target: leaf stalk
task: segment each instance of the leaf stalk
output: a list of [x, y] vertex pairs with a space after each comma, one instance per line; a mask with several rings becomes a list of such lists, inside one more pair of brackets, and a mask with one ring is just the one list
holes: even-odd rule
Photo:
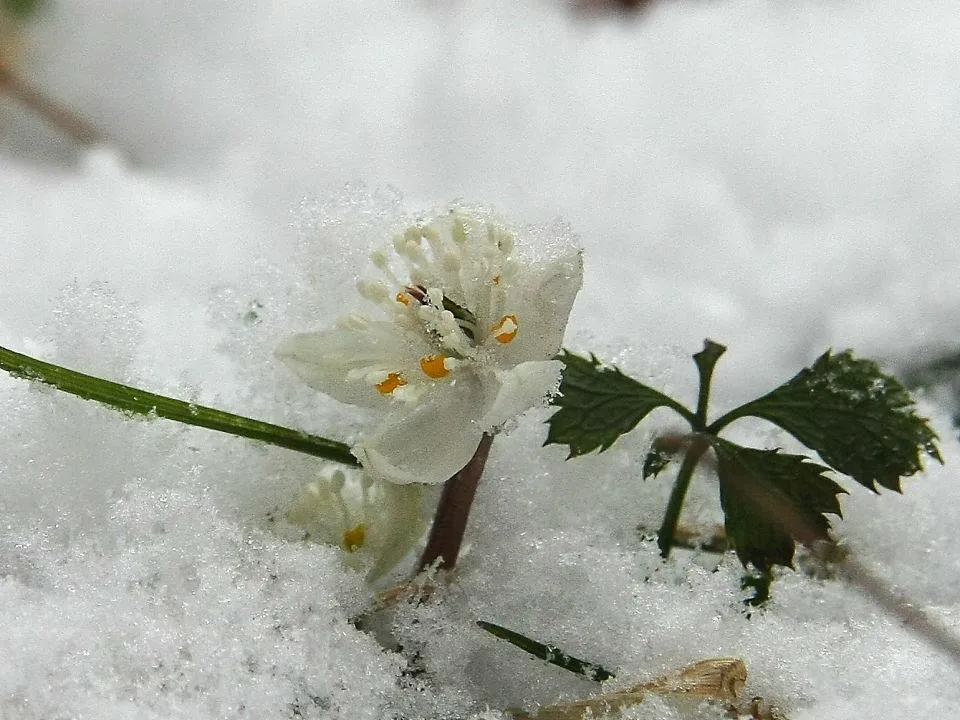
[[668, 558], [674, 545], [677, 528], [684, 501], [692, 479], [693, 473], [699, 461], [710, 445], [708, 438], [698, 433], [695, 433], [686, 452], [672, 489], [662, 524], [658, 532], [658, 544], [663, 558]]
[[0, 370], [4, 370], [16, 377], [40, 382], [81, 398], [98, 402], [121, 412], [147, 416], [154, 416], [263, 442], [346, 465], [359, 466], [359, 461], [351, 454], [349, 446], [340, 442], [204, 406], [179, 400], [85, 374], [0, 347]]
[[726, 351], [726, 347], [707, 339], [704, 343], [704, 349], [693, 355], [700, 378], [700, 383], [696, 413], [692, 424], [695, 431], [705, 431], [707, 427], [707, 415], [713, 371], [719, 359]]

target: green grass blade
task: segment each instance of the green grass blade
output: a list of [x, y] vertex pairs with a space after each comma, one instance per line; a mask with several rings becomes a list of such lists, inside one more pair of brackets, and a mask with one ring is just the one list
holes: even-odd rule
[[544, 644], [496, 624], [484, 621], [478, 620], [477, 625], [491, 634], [512, 644], [530, 654], [549, 663], [594, 681], [601, 682], [614, 677], [613, 673], [596, 664], [581, 660], [565, 653], [552, 646]]
[[259, 441], [344, 464], [358, 466], [359, 462], [350, 452], [349, 446], [343, 443], [219, 410], [167, 397], [81, 373], [0, 347], [0, 367], [15, 377], [38, 381], [78, 397], [99, 402], [122, 412], [159, 417]]

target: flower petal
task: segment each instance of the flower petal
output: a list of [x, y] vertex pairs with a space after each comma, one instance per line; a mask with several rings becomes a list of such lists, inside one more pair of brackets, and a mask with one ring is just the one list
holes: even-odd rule
[[396, 483], [443, 483], [464, 467], [474, 454], [482, 436], [483, 429], [476, 419], [485, 406], [484, 393], [479, 379], [471, 375], [465, 375], [452, 383], [435, 386], [418, 404], [405, 408], [406, 412], [396, 412], [371, 436], [352, 449], [366, 471], [378, 479]]
[[409, 552], [424, 533], [427, 523], [423, 513], [423, 499], [425, 491], [424, 485], [414, 484], [399, 485], [394, 483], [382, 483], [377, 490], [382, 494], [381, 501], [384, 509], [376, 525], [370, 528], [370, 550], [375, 553], [376, 561], [374, 565], [368, 572], [366, 578], [368, 582], [373, 582], [397, 565]]
[[530, 263], [511, 280], [507, 310], [517, 315], [519, 328], [515, 338], [507, 344], [488, 342], [501, 367], [507, 367], [527, 361], [550, 359], [559, 351], [569, 315], [575, 298], [582, 284], [583, 268], [581, 250], [572, 249], [549, 262]]
[[493, 429], [530, 408], [542, 405], [546, 397], [556, 392], [559, 382], [562, 365], [561, 361], [549, 360], [522, 363], [509, 370], [501, 370], [496, 373], [499, 389], [490, 406], [480, 421], [480, 426], [486, 431]]
[[415, 334], [405, 333], [396, 322], [373, 321], [360, 316], [351, 316], [340, 320], [333, 329], [321, 332], [300, 334], [284, 341], [274, 353], [308, 385], [346, 403], [369, 407], [381, 407], [389, 397], [378, 391], [376, 384], [386, 378], [389, 373], [407, 373], [414, 378], [420, 358], [433, 351], [432, 346]]

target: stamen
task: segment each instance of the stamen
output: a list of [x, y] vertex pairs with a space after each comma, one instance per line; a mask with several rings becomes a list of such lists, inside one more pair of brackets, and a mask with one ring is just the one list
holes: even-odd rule
[[365, 541], [365, 527], [363, 523], [359, 523], [354, 527], [343, 532], [343, 543], [347, 551], [354, 552], [360, 549], [363, 545]]
[[401, 291], [396, 294], [395, 299], [398, 303], [408, 306], [413, 302], [413, 299], [409, 292], [405, 291]]
[[470, 310], [456, 303], [446, 296], [442, 299], [444, 311], [450, 313], [456, 321], [457, 325], [469, 340], [474, 341], [476, 334], [477, 323], [476, 316]]
[[441, 354], [437, 354], [424, 357], [420, 359], [420, 365], [424, 373], [429, 377], [433, 379], [440, 379], [447, 376], [450, 372], [446, 365], [447, 358]]
[[364, 280], [360, 280], [357, 284], [358, 292], [365, 298], [376, 303], [381, 303], [385, 301], [389, 298], [389, 291], [383, 283], [378, 281]]
[[517, 315], [509, 314], [502, 317], [498, 323], [491, 327], [491, 331], [498, 342], [506, 344], [512, 341], [517, 335], [519, 328]]
[[329, 481], [332, 491], [339, 495], [345, 487], [346, 479], [346, 475], [343, 471], [339, 470], [334, 470]]
[[436, 287], [427, 289], [427, 296], [431, 304], [435, 307], [445, 307], [444, 302], [444, 294], [440, 288], [434, 288]]
[[427, 290], [423, 287], [418, 285], [416, 286], [407, 286], [404, 291], [406, 293], [422, 305], [427, 303]]
[[403, 284], [398, 278], [391, 267], [390, 260], [386, 253], [381, 250], [377, 250], [370, 254], [370, 258], [375, 267], [380, 270], [387, 279], [395, 286], [402, 286]]
[[504, 256], [508, 256], [513, 253], [515, 246], [515, 238], [512, 233], [501, 231], [497, 233], [497, 245], [498, 249]]
[[[334, 496], [336, 505], [341, 517], [341, 521], [345, 524], [350, 522], [350, 512], [343, 498], [342, 494], [346, 481], [346, 474], [339, 470], [335, 470], [329, 481], [329, 488]], [[319, 491], [317, 495], [319, 498]]]
[[502, 281], [502, 276], [500, 275], [496, 275], [492, 280], [493, 285], [499, 285]]
[[462, 244], [467, 242], [468, 238], [468, 234], [466, 226], [463, 220], [459, 217], [455, 217], [453, 223], [452, 233], [454, 241]]
[[387, 395], [391, 394], [398, 388], [407, 384], [407, 382], [399, 372], [392, 372], [388, 374], [387, 378], [375, 385], [376, 389], [382, 394]]
[[432, 248], [437, 245], [441, 240], [440, 234], [438, 232], [434, 227], [427, 225], [429, 226], [421, 226], [417, 228], [421, 236], [427, 240], [431, 245]]
[[445, 270], [452, 273], [459, 271], [461, 267], [461, 261], [459, 257], [452, 253], [447, 253], [442, 260], [442, 265]]

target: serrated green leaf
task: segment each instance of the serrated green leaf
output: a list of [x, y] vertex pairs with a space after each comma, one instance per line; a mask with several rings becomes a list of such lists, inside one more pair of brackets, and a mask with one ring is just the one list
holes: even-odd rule
[[625, 375], [617, 368], [603, 366], [595, 356], [585, 358], [564, 350], [558, 357], [564, 364], [559, 393], [552, 402], [560, 408], [548, 421], [550, 427], [545, 444], [565, 444], [569, 446], [569, 458], [598, 450], [605, 451], [623, 434], [631, 430], [654, 409], [663, 406], [670, 407], [686, 417], [692, 418], [692, 414], [677, 402]]
[[724, 511], [727, 534], [744, 566], [751, 564], [763, 572], [775, 565], [793, 566], [795, 542], [809, 544], [828, 538], [830, 524], [824, 513], [841, 514], [837, 495], [846, 491], [825, 475], [831, 469], [808, 460], [804, 456], [744, 447], [720, 438], [713, 438], [712, 444], [717, 457], [721, 505]]
[[729, 413], [710, 426], [709, 431], [716, 432], [733, 420], [747, 415], [762, 418], [778, 425], [821, 456], [824, 462], [874, 491], [878, 485], [900, 492], [900, 479], [922, 470], [922, 453], [942, 463], [936, 444], [937, 436], [925, 419], [914, 414], [914, 401], [909, 392], [898, 380], [886, 374], [872, 361], [854, 358], [850, 350], [834, 355], [828, 350], [809, 368], [804, 369], [788, 382], [764, 396]]

